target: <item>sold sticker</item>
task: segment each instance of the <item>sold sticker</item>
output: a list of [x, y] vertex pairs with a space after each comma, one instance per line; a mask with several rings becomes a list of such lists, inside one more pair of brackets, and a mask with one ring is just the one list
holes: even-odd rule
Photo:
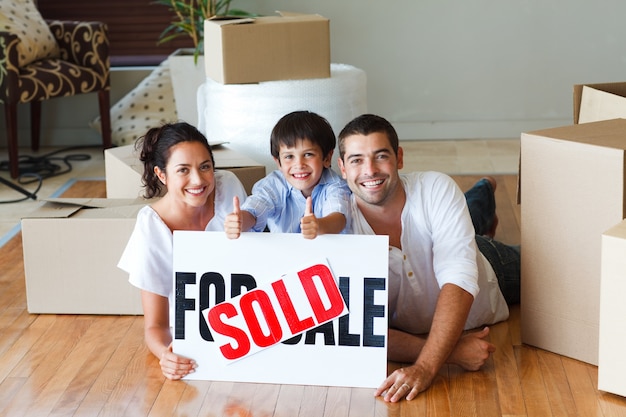
[[293, 273], [286, 274], [275, 280], [203, 311], [204, 317], [212, 330], [215, 340], [224, 359], [228, 361], [239, 360], [348, 313], [348, 309], [327, 261], [323, 260]]

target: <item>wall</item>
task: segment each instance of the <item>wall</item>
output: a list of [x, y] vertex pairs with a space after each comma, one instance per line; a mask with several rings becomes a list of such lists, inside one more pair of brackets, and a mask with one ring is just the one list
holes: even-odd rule
[[392, 121], [403, 139], [502, 137], [519, 137], [520, 132], [572, 123], [572, 85], [579, 83], [626, 81], [626, 28], [622, 18], [626, 13], [626, 3], [622, 0], [601, 0], [594, 2], [583, 0], [393, 0], [389, 2], [361, 0], [318, 0], [314, 2], [302, 0], [236, 0], [237, 6], [251, 10], [259, 4], [264, 14], [279, 10], [319, 13], [331, 19], [331, 52], [333, 62], [347, 63], [364, 69], [368, 76], [369, 111], [383, 115]]
[[[386, 117], [395, 124], [402, 139], [425, 139], [519, 137], [520, 132], [572, 123], [572, 85], [579, 83], [626, 81], [626, 25], [621, 21], [626, 12], [626, 3], [621, 0], [601, 0], [594, 2], [583, 0], [468, 0], [394, 0], [386, 2], [363, 0], [235, 0], [233, 6], [270, 15], [276, 10], [318, 13], [331, 19], [331, 61], [354, 65], [365, 70], [368, 77], [368, 110]], [[56, 100], [44, 106], [44, 129], [52, 129], [52, 135], [41, 140], [53, 143], [83, 141], [97, 142], [100, 138], [85, 125], [97, 112], [96, 99], [75, 98]], [[112, 86], [119, 91], [122, 83], [131, 84], [136, 74], [126, 72], [113, 80]], [[20, 126], [27, 130], [28, 122], [21, 119]]]

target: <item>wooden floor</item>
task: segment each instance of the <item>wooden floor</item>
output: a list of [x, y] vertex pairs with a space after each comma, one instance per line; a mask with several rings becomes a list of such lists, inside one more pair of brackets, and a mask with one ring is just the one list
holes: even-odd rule
[[[597, 367], [520, 344], [519, 308], [513, 308], [510, 320], [491, 327], [490, 340], [497, 345], [497, 350], [480, 372], [464, 372], [455, 366], [444, 366], [430, 389], [411, 402], [388, 404], [373, 395], [373, 389], [364, 389], [198, 381], [171, 382], [162, 377], [157, 361], [146, 349], [143, 342], [142, 317], [110, 316], [29, 315], [26, 308], [21, 238], [19, 234], [0, 250], [0, 416], [228, 416], [237, 417], [352, 416], [356, 417], [377, 416], [626, 416], [626, 399], [597, 391]], [[516, 180], [514, 176], [500, 176], [496, 194], [500, 221], [497, 238], [511, 244], [519, 243], [520, 208], [515, 204]], [[97, 181], [77, 182], [64, 196], [69, 197], [104, 197], [104, 183]], [[454, 177], [463, 189], [469, 188], [478, 177]]]

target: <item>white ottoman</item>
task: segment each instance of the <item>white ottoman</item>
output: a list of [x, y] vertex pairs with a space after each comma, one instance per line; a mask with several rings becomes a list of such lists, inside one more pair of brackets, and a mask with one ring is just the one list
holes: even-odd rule
[[[366, 82], [366, 75], [364, 71], [349, 65], [341, 64], [331, 64], [331, 77], [318, 79], [273, 81], [254, 84], [222, 84], [209, 79], [198, 89], [198, 128], [212, 142], [229, 142], [229, 147], [265, 165], [268, 173], [277, 167], [271, 157], [269, 143], [271, 130], [279, 119], [286, 114], [298, 110], [309, 110], [327, 118], [337, 136], [347, 122], [367, 111]], [[337, 168], [338, 149], [333, 156], [333, 166]]]

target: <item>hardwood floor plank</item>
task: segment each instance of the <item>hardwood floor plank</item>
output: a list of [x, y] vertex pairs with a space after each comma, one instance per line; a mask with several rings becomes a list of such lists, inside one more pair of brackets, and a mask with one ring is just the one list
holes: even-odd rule
[[326, 403], [324, 413], [324, 417], [347, 417], [349, 414], [349, 408], [351, 393], [351, 389], [344, 387], [329, 387], [326, 399]]
[[[67, 377], [74, 376], [65, 372], [69, 368], [65, 366], [68, 360], [73, 362], [74, 358], [70, 356], [79, 339], [85, 334], [91, 323], [87, 320], [80, 320], [75, 316], [67, 316], [63, 318], [57, 318], [49, 333], [44, 336], [31, 350], [34, 354], [32, 358], [25, 357], [22, 361], [25, 369], [20, 372], [18, 367], [14, 372], [20, 373], [28, 379], [22, 390], [15, 395], [14, 401], [19, 402], [24, 408], [23, 415], [47, 415], [53, 405], [63, 393], [67, 384]], [[54, 338], [55, 334], [65, 334], [65, 338]], [[18, 416], [17, 410], [11, 410]]]
[[602, 416], [602, 410], [598, 401], [598, 397], [596, 393], [597, 385], [597, 379], [593, 381], [587, 369], [592, 366], [577, 360], [565, 357], [561, 357], [561, 361], [563, 366], [578, 416]]
[[211, 381], [187, 380], [185, 383], [185, 389], [177, 405], [173, 415], [184, 416], [201, 416], [200, 412], [208, 391], [211, 385]]
[[304, 386], [300, 385], [282, 385], [277, 399], [274, 414], [276, 417], [283, 416], [298, 416], [304, 391]]
[[496, 346], [496, 350], [492, 355], [495, 370], [498, 398], [500, 408], [499, 412], [504, 415], [521, 415], [525, 414], [525, 408], [522, 389], [519, 382], [520, 378], [512, 340], [513, 340], [510, 322], [509, 321], [497, 324], [490, 327], [490, 341]]
[[305, 386], [300, 409], [298, 416], [302, 417], [313, 416], [322, 416], [324, 412], [326, 399], [328, 390], [328, 387], [314, 386]]
[[98, 376], [102, 371], [115, 348], [125, 333], [128, 326], [126, 322], [133, 317], [111, 316], [99, 316], [93, 322], [89, 329], [80, 340], [66, 364], [75, 376], [68, 380], [68, 384], [62, 396], [50, 412], [50, 416], [74, 415], [80, 407]]
[[179, 383], [179, 381], [174, 381], [166, 380], [155, 401], [148, 415], [150, 417], [162, 417], [174, 415], [174, 412], [181, 399], [187, 385]]
[[57, 318], [53, 316], [38, 316], [28, 328], [23, 330], [19, 338], [2, 355], [2, 359], [0, 362], [0, 381], [2, 381], [12, 372], [14, 368], [18, 366], [22, 360], [28, 353], [33, 345], [46, 333], [49, 328]]
[[269, 384], [259, 384], [253, 397], [250, 409], [252, 411], [252, 415], [264, 415], [271, 416], [274, 412], [280, 391], [280, 385], [276, 384]]
[[[119, 320], [117, 324], [117, 331], [120, 335], [119, 342], [111, 341], [110, 349], [113, 351], [108, 358], [104, 354], [94, 359], [98, 360], [102, 359], [101, 369], [97, 376], [90, 387], [88, 392], [76, 412], [74, 416], [83, 416], [97, 415], [108, 402], [109, 398], [116, 390], [117, 384], [121, 381], [134, 354], [143, 345], [143, 323], [134, 316], [126, 316], [123, 320]], [[99, 320], [103, 317], [97, 317], [93, 320]], [[98, 372], [95, 367], [93, 372]]]
[[446, 365], [438, 374], [436, 378], [434, 388], [436, 389], [428, 390], [420, 395], [426, 396], [426, 409], [425, 411], [426, 415], [435, 417], [437, 416], [446, 417], [451, 415], [450, 404], [449, 377], [449, 368], [455, 365]]
[[449, 400], [450, 404], [450, 416], [471, 416], [480, 417], [477, 413], [473, 392], [474, 388], [474, 383], [472, 373], [467, 372], [456, 366], [449, 366], [450, 390]]
[[218, 416], [223, 415], [227, 415], [226, 411], [232, 409], [231, 394], [235, 383], [229, 382], [214, 381], [211, 384], [207, 393], [206, 394], [199, 416], [212, 415]]
[[524, 397], [527, 416], [532, 417], [551, 417], [553, 416], [538, 359], [536, 349], [531, 347], [523, 346], [514, 346], [520, 377], [520, 381]]
[[11, 378], [9, 377], [0, 382], [0, 416], [8, 416], [10, 415], [7, 409], [11, 404], [12, 399], [15, 394], [20, 391], [22, 387], [26, 382], [27, 378]]
[[560, 356], [537, 348], [536, 352], [539, 364], [544, 379], [546, 392], [551, 406], [552, 412], [554, 416], [570, 416], [576, 414], [576, 407]]
[[373, 390], [366, 388], [353, 388], [351, 391], [351, 395], [349, 405], [349, 417], [370, 417], [374, 416], [375, 405], [376, 399], [373, 394]]

